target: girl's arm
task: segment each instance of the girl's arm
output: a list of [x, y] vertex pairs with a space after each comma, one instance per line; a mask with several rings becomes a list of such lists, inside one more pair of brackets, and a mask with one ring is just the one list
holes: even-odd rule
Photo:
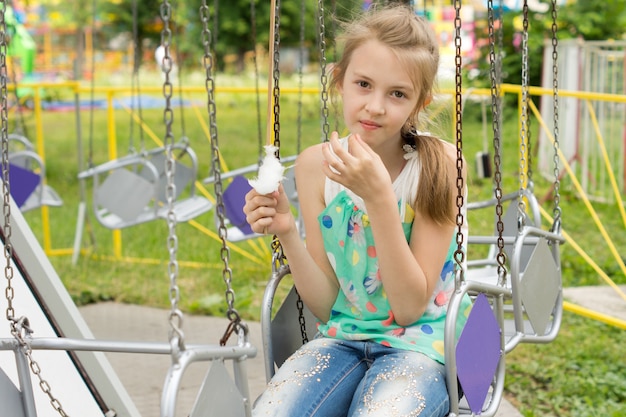
[[321, 150], [319, 144], [303, 151], [298, 157], [295, 165], [298, 196], [307, 236], [306, 247], [300, 236], [286, 196], [282, 187], [277, 192], [267, 195], [261, 195], [252, 190], [246, 197], [246, 204], [244, 208], [248, 221], [255, 232], [262, 233], [276, 234], [287, 257], [293, 279], [299, 294], [312, 313], [320, 320], [327, 321], [338, 292], [338, 282], [324, 250], [322, 237], [317, 217], [325, 208], [324, 197], [324, 175], [320, 168], [321, 164]]

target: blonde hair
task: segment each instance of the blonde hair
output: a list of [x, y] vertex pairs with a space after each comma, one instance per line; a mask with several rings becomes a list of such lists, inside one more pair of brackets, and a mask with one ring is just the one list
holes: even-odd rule
[[329, 85], [330, 91], [337, 91], [337, 86], [342, 83], [349, 63], [355, 50], [368, 41], [375, 40], [390, 48], [407, 71], [415, 89], [419, 93], [416, 104], [402, 131], [403, 140], [416, 149], [420, 158], [421, 171], [415, 208], [439, 223], [454, 223], [452, 179], [455, 173], [441, 141], [435, 137], [417, 134], [418, 118], [420, 112], [430, 101], [433, 95], [439, 63], [439, 48], [435, 34], [427, 21], [415, 14], [413, 10], [406, 6], [388, 6], [379, 9], [373, 8], [363, 13], [360, 17], [346, 25], [339, 39], [343, 44], [342, 56], [334, 66]]

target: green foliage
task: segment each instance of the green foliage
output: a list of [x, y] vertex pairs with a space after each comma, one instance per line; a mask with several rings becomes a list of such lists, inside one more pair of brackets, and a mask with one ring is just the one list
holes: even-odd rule
[[[523, 38], [521, 24], [522, 14], [518, 12], [507, 12], [502, 15], [502, 83], [521, 85], [522, 73]], [[530, 85], [541, 85], [541, 79], [542, 59], [530, 59], [530, 57], [542, 57], [544, 40], [551, 38], [549, 16], [542, 14], [529, 12], [528, 17], [528, 38], [527, 42], [528, 52], [528, 76]], [[472, 77], [471, 84], [478, 87], [490, 87], [489, 73], [490, 69], [490, 63], [488, 58], [490, 51], [488, 23], [486, 17], [476, 21], [475, 33], [479, 50], [479, 58], [473, 63], [478, 71]], [[496, 25], [496, 54], [499, 49], [498, 30]]]
[[505, 387], [509, 395], [518, 406], [523, 415], [527, 417], [549, 417], [564, 416], [589, 417], [620, 416], [626, 414], [626, 363], [623, 359], [626, 355], [626, 332], [619, 329], [566, 313], [557, 339], [548, 345], [520, 345], [507, 356], [508, 363]]
[[[224, 69], [224, 57], [231, 54], [237, 57], [237, 71], [243, 70], [244, 54], [259, 45], [267, 52], [269, 45], [270, 11], [271, 3], [265, 0], [253, 0], [254, 10], [250, 0], [234, 0], [226, 2], [207, 1], [209, 21], [205, 22], [210, 33], [211, 50], [215, 53], [219, 69]], [[136, 25], [141, 49], [146, 41], [153, 49], [159, 43], [163, 24], [160, 14], [160, 0], [122, 0], [114, 2], [102, 2], [98, 8], [98, 14], [106, 25], [105, 30], [108, 39], [121, 33], [133, 34], [133, 26]], [[203, 0], [179, 1], [171, 2], [171, 17], [170, 28], [173, 32], [172, 45], [176, 47], [188, 65], [196, 66], [200, 64], [203, 53], [203, 44], [197, 40], [206, 38], [203, 34], [204, 24], [200, 10]], [[302, 24], [304, 29], [304, 44], [314, 55], [319, 34], [318, 23], [318, 0], [282, 0], [280, 15], [280, 46], [297, 48], [300, 44]], [[328, 24], [326, 36], [331, 36], [333, 28], [333, 19], [349, 16], [362, 5], [359, 0], [343, 0], [335, 3], [335, 8], [324, 8]], [[136, 2], [138, 18], [133, 22], [132, 6]], [[301, 21], [301, 10], [304, 6], [304, 22]]]
[[558, 33], [563, 37], [582, 38], [586, 40], [597, 40], [622, 39], [624, 35], [626, 26], [626, 2], [623, 0], [605, 0], [600, 2], [590, 1], [578, 1], [570, 2], [559, 10], [559, 26], [563, 29]]

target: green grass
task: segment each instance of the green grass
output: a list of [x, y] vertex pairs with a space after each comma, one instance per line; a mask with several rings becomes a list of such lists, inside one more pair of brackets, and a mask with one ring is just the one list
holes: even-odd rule
[[[565, 312], [561, 331], [556, 341], [546, 345], [521, 345], [507, 356], [506, 396], [526, 416], [626, 416], [625, 393], [626, 332]], [[82, 240], [83, 252], [74, 266], [68, 254], [49, 257], [77, 305], [107, 300], [168, 308], [167, 229], [165, 222], [155, 222], [125, 229], [122, 233], [124, 259], [113, 259], [112, 234], [97, 223], [90, 214]], [[97, 164], [108, 160], [106, 112], [100, 110], [93, 113], [93, 130], [89, 126], [90, 112], [82, 111], [83, 156], [78, 157], [74, 113], [42, 113], [48, 181], [64, 199], [63, 207], [49, 209], [53, 249], [68, 249], [73, 245], [80, 192], [77, 176], [79, 159]], [[223, 315], [226, 309], [223, 259], [219, 259], [221, 243], [190, 224], [178, 224], [178, 243], [180, 306], [186, 313]], [[217, 94], [218, 127], [220, 151], [231, 169], [257, 162], [259, 151], [256, 99], [252, 94]], [[241, 251], [231, 249], [227, 265], [232, 269], [232, 284], [236, 294], [235, 306], [245, 319], [258, 320], [263, 290], [270, 273], [269, 238], [236, 245]], [[625, 284], [626, 280], [569, 180], [565, 178], [561, 185], [561, 204], [563, 211], [563, 227], [589, 254], [607, 274], [619, 284]], [[298, 139], [297, 96], [284, 95], [281, 101], [280, 135], [282, 156], [294, 154], [297, 150], [321, 141], [318, 96], [306, 96], [301, 123], [302, 138]], [[470, 110], [464, 120], [463, 130], [466, 156], [471, 175], [468, 183], [471, 201], [493, 196], [491, 182], [473, 176], [473, 155], [483, 147], [481, 119]], [[508, 192], [518, 188], [517, 119], [507, 114], [503, 131], [503, 184]], [[603, 284], [597, 273], [569, 245], [564, 245], [561, 250], [564, 286]], [[210, 175], [210, 147], [202, 126], [193, 109], [185, 108], [185, 131], [200, 159], [200, 178]], [[626, 232], [614, 205], [594, 203], [594, 208], [619, 252], [626, 253]], [[130, 117], [123, 109], [115, 112], [118, 153], [123, 155], [129, 147]], [[470, 213], [470, 226], [473, 233], [491, 234], [493, 230], [493, 214]], [[164, 131], [162, 109], [142, 109], [145, 123], [161, 138]], [[542, 198], [549, 195], [551, 183], [535, 172], [536, 194]], [[42, 239], [42, 220], [39, 212], [29, 212], [26, 216], [36, 234]], [[214, 231], [214, 219], [213, 211], [196, 219], [197, 223]], [[438, 119], [440, 129], [448, 140], [453, 139], [449, 122], [443, 116]], [[182, 133], [181, 113], [176, 108], [174, 132], [178, 138]], [[188, 98], [196, 102], [206, 121], [205, 98], [200, 95]], [[32, 139], [35, 131], [34, 116], [26, 114], [25, 120]], [[135, 147], [140, 147], [140, 135], [136, 130], [133, 135]], [[470, 248], [469, 259], [480, 255], [480, 250]], [[218, 85], [231, 85], [229, 79], [218, 77]], [[91, 201], [91, 182], [86, 182], [87, 200]], [[155, 146], [146, 134], [144, 139], [147, 149]], [[262, 108], [260, 116], [264, 127], [266, 110]], [[551, 213], [551, 203], [548, 199], [543, 206]], [[286, 80], [283, 85], [295, 85], [294, 80]], [[534, 122], [533, 138], [538, 138]]]

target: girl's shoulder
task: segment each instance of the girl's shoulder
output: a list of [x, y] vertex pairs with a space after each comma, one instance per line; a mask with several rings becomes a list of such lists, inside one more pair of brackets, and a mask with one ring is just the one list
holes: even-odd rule
[[322, 151], [322, 143], [313, 145], [301, 151], [296, 160], [295, 165], [295, 173], [298, 186], [302, 185], [306, 190], [322, 192], [325, 176], [322, 167], [324, 159]]
[[322, 163], [323, 159], [322, 149], [323, 143], [319, 143], [308, 147], [301, 151], [296, 160], [296, 163], [305, 164], [309, 164]]

